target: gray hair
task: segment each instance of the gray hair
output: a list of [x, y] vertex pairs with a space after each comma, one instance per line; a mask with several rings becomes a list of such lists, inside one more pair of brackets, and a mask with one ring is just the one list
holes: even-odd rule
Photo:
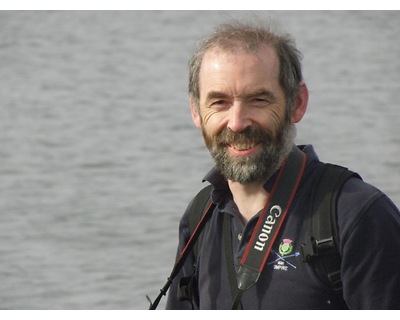
[[217, 27], [214, 33], [200, 42], [196, 52], [193, 55], [189, 63], [189, 93], [198, 108], [200, 101], [200, 90], [199, 75], [202, 62], [204, 55], [211, 49], [218, 49], [233, 52], [237, 50], [243, 50], [250, 53], [256, 51], [263, 45], [269, 45], [274, 48], [278, 56], [280, 63], [280, 71], [279, 80], [286, 97], [288, 115], [292, 113], [297, 95], [299, 91], [299, 84], [303, 79], [301, 62], [302, 56], [300, 52], [296, 47], [294, 39], [288, 34], [279, 33], [270, 25], [254, 24], [235, 21], [234, 22], [223, 24]]

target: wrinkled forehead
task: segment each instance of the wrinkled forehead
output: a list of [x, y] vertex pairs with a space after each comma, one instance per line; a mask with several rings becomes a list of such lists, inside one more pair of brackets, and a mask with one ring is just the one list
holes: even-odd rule
[[283, 95], [279, 80], [279, 67], [278, 58], [273, 49], [269, 47], [265, 47], [255, 52], [250, 53], [242, 51], [228, 52], [220, 50], [214, 50], [210, 51], [205, 55], [199, 76], [199, 99], [204, 102], [209, 95], [229, 95], [242, 98], [249, 95], [253, 95], [257, 92], [272, 92], [276, 95]]
[[278, 55], [277, 54], [275, 48], [269, 45], [262, 45], [253, 50], [245, 50], [241, 47], [237, 47], [228, 49], [219, 47], [210, 48], [203, 56], [202, 62], [200, 70], [200, 75], [205, 69], [209, 69], [210, 65], [215, 65], [219, 60], [230, 61], [232, 65], [246, 63], [242, 68], [250, 67], [250, 64], [258, 66], [262, 69], [267, 68], [274, 71], [277, 77], [278, 76], [280, 68]]
[[279, 65], [279, 60], [278, 55], [275, 48], [272, 45], [262, 44], [255, 47], [249, 48], [245, 46], [238, 45], [234, 46], [235, 45], [229, 46], [222, 46], [220, 45], [211, 47], [207, 50], [205, 52], [202, 59], [202, 65], [206, 61], [211, 57], [222, 56], [253, 56], [258, 58], [263, 61], [271, 60]]

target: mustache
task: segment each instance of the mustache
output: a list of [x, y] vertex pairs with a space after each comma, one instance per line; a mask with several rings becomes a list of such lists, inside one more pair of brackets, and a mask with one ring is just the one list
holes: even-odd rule
[[240, 132], [234, 132], [228, 128], [224, 128], [219, 134], [215, 136], [215, 140], [219, 146], [225, 146], [234, 144], [257, 143], [271, 143], [273, 140], [273, 135], [268, 131], [262, 129], [258, 127], [252, 126]]

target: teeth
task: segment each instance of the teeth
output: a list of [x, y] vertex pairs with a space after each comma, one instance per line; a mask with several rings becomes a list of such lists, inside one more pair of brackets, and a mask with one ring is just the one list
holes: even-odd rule
[[241, 151], [250, 149], [256, 145], [254, 144], [250, 144], [252, 145], [246, 144], [234, 144], [236, 145], [232, 145], [230, 146], [237, 150]]

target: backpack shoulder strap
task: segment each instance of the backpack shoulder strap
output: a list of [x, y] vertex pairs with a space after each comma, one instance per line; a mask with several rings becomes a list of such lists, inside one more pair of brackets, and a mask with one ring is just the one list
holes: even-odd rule
[[325, 164], [322, 168], [311, 195], [312, 199], [311, 220], [309, 230], [309, 234], [306, 243], [301, 246], [301, 256], [303, 261], [312, 264], [315, 270], [322, 282], [331, 287], [336, 292], [341, 294], [342, 288], [340, 269], [341, 264], [341, 260], [339, 252], [339, 235], [337, 221], [337, 205], [338, 197], [345, 182], [352, 177], [362, 178], [359, 175], [341, 166], [330, 164]]
[[[196, 195], [190, 208], [189, 219], [189, 226], [190, 234], [192, 234], [196, 228], [201, 218], [210, 204], [211, 202], [211, 193], [213, 189], [213, 185], [208, 185], [200, 190], [197, 195]], [[203, 233], [202, 232], [194, 246], [193, 251], [195, 257], [197, 257], [200, 245], [202, 243]]]
[[[196, 231], [199, 232], [199, 230], [196, 230], [201, 221], [203, 216], [207, 213], [211, 204], [211, 193], [213, 189], [212, 185], [208, 185], [200, 190], [196, 196], [195, 196], [191, 205], [188, 209], [189, 211], [189, 226], [190, 236], [192, 236]], [[192, 299], [193, 297], [193, 291], [196, 287], [195, 278], [194, 272], [192, 275], [185, 277], [181, 278], [179, 283], [179, 287], [177, 292], [177, 296], [178, 300], [183, 301], [187, 300], [193, 305]], [[201, 230], [191, 250], [194, 256], [195, 265], [194, 266], [196, 269], [196, 266], [199, 249], [203, 239], [203, 230]], [[205, 222], [209, 219], [210, 215], [207, 216]]]
[[211, 201], [211, 197], [210, 196], [213, 188], [212, 185], [207, 185], [207, 186], [200, 190], [193, 200], [193, 202], [190, 208], [188, 209], [190, 210], [189, 217], [189, 227], [190, 233], [191, 235], [194, 231], [201, 218], [204, 213], [205, 209], [207, 208]]

